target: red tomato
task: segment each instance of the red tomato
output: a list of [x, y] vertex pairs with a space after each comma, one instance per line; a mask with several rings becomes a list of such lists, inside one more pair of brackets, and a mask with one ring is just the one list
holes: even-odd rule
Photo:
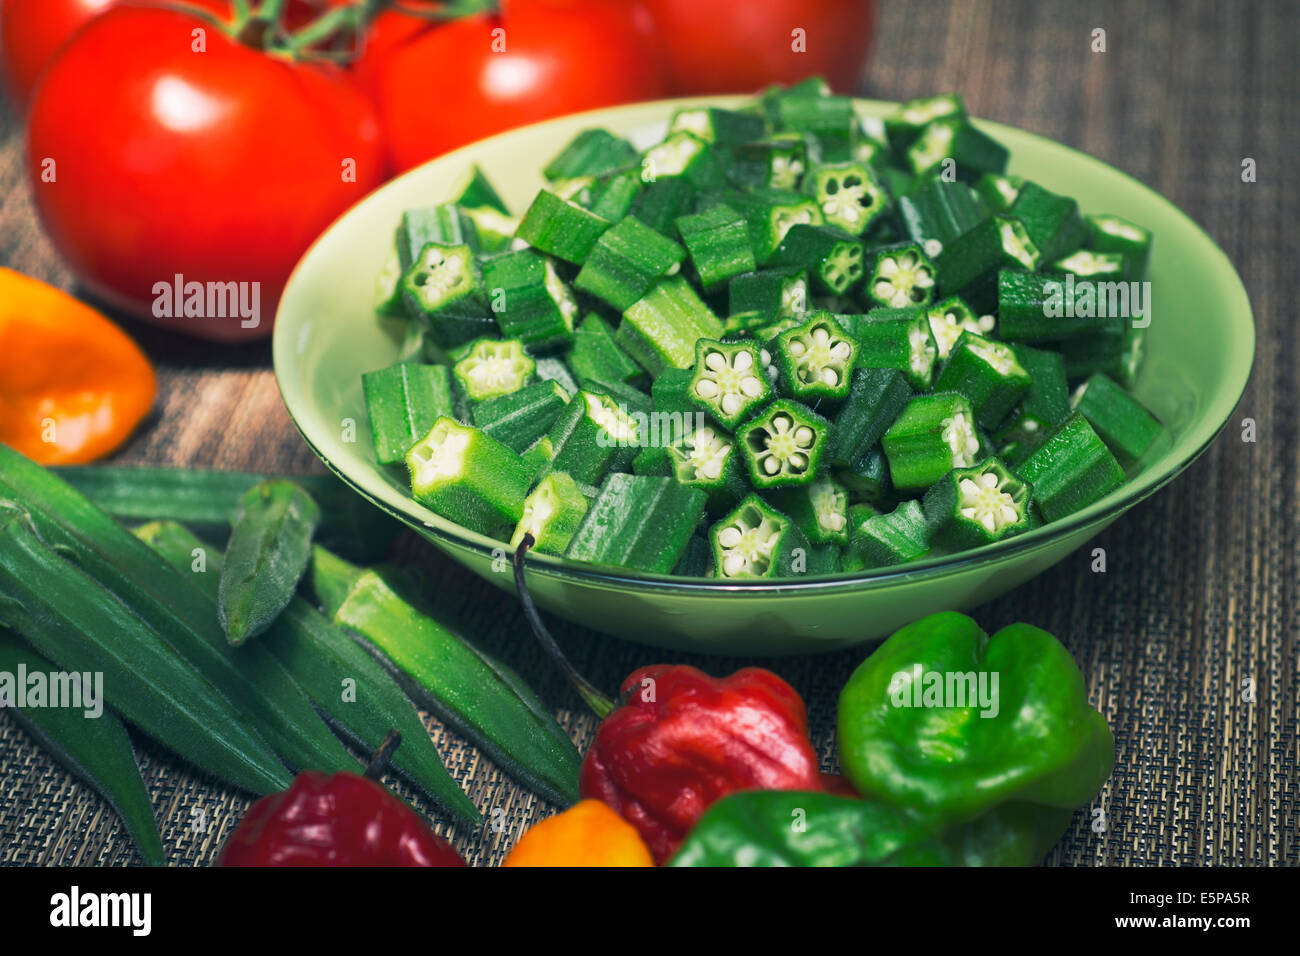
[[442, 153], [500, 131], [562, 114], [664, 95], [662, 69], [655, 52], [652, 26], [642, 4], [631, 0], [505, 0], [499, 15], [478, 15], [440, 24], [423, 23], [397, 12], [384, 13], [375, 24], [356, 70], [363, 86], [370, 91], [383, 123], [391, 164], [400, 171]]
[[[853, 92], [857, 87], [871, 35], [874, 8], [869, 0], [646, 0], [656, 23], [661, 55], [667, 64], [669, 85], [675, 94], [740, 93], [755, 91], [772, 82], [788, 84], [816, 74], [824, 76], [838, 92]], [[803, 43], [804, 53], [795, 49], [797, 42]]]
[[[288, 63], [239, 44], [208, 26], [205, 52], [192, 52], [193, 32], [204, 23], [182, 12], [124, 7], [112, 9], [79, 31], [47, 69], [32, 101], [27, 152], [32, 189], [40, 215], [59, 250], [93, 291], [153, 322], [222, 341], [268, 335], [276, 303], [292, 267], [316, 236], [350, 205], [383, 180], [384, 167], [377, 122], [366, 100], [332, 67]], [[245, 329], [243, 315], [215, 316], [214, 311], [232, 311], [224, 286], [202, 315], [170, 318], [158, 314], [177, 303], [160, 288], [180, 275], [185, 283], [238, 283], [249, 312], [257, 294], [258, 325]]]

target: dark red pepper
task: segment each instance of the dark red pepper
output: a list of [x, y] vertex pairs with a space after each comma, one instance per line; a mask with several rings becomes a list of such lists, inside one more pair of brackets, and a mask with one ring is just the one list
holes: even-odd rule
[[622, 686], [623, 702], [604, 719], [583, 764], [580, 780], [581, 795], [603, 801], [636, 827], [660, 864], [669, 858], [706, 808], [718, 799], [738, 791], [756, 789], [823, 790], [817, 759], [809, 740], [805, 706], [796, 691], [774, 673], [758, 668], [745, 668], [726, 678], [716, 679], [692, 667], [659, 665], [639, 669], [627, 677]]
[[299, 773], [288, 790], [258, 799], [228, 839], [217, 862], [221, 866], [465, 867], [466, 863], [449, 843], [434, 833], [417, 812], [370, 777], [378, 774], [401, 739], [394, 731], [375, 754], [365, 776], [344, 772], [332, 774], [310, 771]]

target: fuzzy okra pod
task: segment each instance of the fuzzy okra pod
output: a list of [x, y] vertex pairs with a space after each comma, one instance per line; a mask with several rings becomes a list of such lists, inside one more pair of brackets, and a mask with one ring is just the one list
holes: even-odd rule
[[729, 180], [736, 185], [751, 188], [768, 188], [784, 190], [793, 190], [799, 187], [801, 179], [809, 166], [806, 141], [796, 133], [774, 134], [766, 139], [735, 146], [733, 164], [729, 172]]
[[893, 493], [887, 460], [878, 444], [849, 464], [836, 469], [836, 476], [843, 485], [850, 490], [854, 500], [858, 503], [850, 507], [879, 505], [888, 501]]
[[932, 259], [938, 256], [947, 245], [976, 226], [984, 217], [985, 213], [981, 200], [969, 186], [962, 182], [934, 178], [896, 201], [897, 213], [904, 234], [911, 240], [918, 243]]
[[1031, 376], [1019, 362], [1012, 348], [1006, 344], [965, 331], [954, 345], [948, 359], [934, 384], [935, 391], [955, 392], [966, 397], [974, 410], [977, 424], [992, 428], [1003, 421], [1032, 384]]
[[641, 437], [638, 422], [623, 408], [607, 395], [583, 390], [572, 399], [548, 434], [552, 449], [551, 469], [566, 472], [579, 482], [589, 485], [598, 484], [607, 472], [624, 467], [631, 461], [640, 445]]
[[1124, 278], [1133, 281], [1142, 279], [1145, 275], [1152, 242], [1150, 231], [1118, 216], [1110, 215], [1092, 215], [1084, 218], [1088, 236], [1088, 248], [1098, 253], [1117, 253], [1123, 256], [1126, 268]]
[[277, 480], [259, 484], [244, 494], [237, 505], [219, 586], [218, 617], [230, 643], [238, 646], [266, 630], [292, 598], [310, 559], [312, 540], [320, 513], [319, 507], [306, 491], [290, 481]]
[[632, 203], [628, 212], [667, 238], [676, 240], [678, 234], [675, 223], [679, 217], [693, 212], [697, 191], [687, 180], [676, 178], [665, 178], [643, 183], [643, 187]]
[[757, 266], [750, 240], [747, 222], [739, 213], [724, 204], [717, 204], [699, 213], [678, 217], [675, 224], [704, 290], [711, 293], [736, 276], [754, 271]]
[[1031, 451], [1049, 431], [1070, 415], [1069, 395], [1063, 358], [1058, 352], [1038, 349], [1018, 344], [1012, 347], [1017, 360], [1030, 376], [1030, 385], [1009, 421], [998, 434], [999, 441], [1016, 442]]
[[862, 367], [852, 373], [849, 394], [835, 415], [827, 455], [830, 462], [840, 466], [854, 466], [874, 448], [905, 408], [913, 393], [904, 375], [895, 369]]
[[1116, 314], [1111, 314], [1110, 297], [1105, 294], [1104, 284], [1087, 281], [1075, 283], [1070, 275], [1039, 274], [1004, 270], [997, 275], [998, 333], [1006, 341], [1036, 342], [1053, 341], [1098, 334], [1121, 334], [1127, 321], [1127, 291], [1121, 300], [1115, 299]]
[[563, 347], [571, 341], [579, 309], [574, 295], [558, 274], [552, 261], [532, 250], [523, 249], [486, 259], [481, 267], [483, 285], [502, 335], [508, 340], [517, 340], [534, 352]]
[[793, 574], [800, 557], [806, 557], [809, 544], [803, 533], [793, 521], [773, 508], [757, 495], [751, 494], [739, 503], [735, 509], [712, 526], [709, 535], [714, 557], [714, 570], [719, 579], [731, 579], [785, 577]]
[[965, 182], [974, 182], [984, 173], [1003, 173], [1010, 155], [1006, 148], [979, 130], [965, 118], [946, 117], [936, 120], [927, 125], [920, 134], [906, 149], [906, 156], [911, 169], [918, 174], [928, 172], [949, 159], [954, 164], [957, 177]]
[[806, 404], [813, 405], [823, 401], [834, 403], [844, 399], [850, 391], [852, 374], [859, 349], [854, 340], [829, 312], [814, 313], [806, 322], [780, 333], [768, 347], [778, 374], [778, 385], [783, 394]]
[[991, 311], [999, 304], [998, 280], [1000, 271], [1017, 269], [1034, 270], [1041, 260], [1040, 252], [1019, 220], [1005, 215], [992, 215], [945, 246], [936, 261], [940, 291], [945, 296], [959, 295], [973, 308], [982, 312]]
[[901, 309], [875, 309], [865, 315], [847, 315], [837, 317], [857, 344], [856, 364], [859, 368], [880, 369], [896, 369], [904, 374], [910, 386], [917, 391], [927, 391], [932, 385], [938, 352], [926, 307], [919, 306]]
[[[7, 699], [6, 692], [0, 692], [0, 705], [60, 763], [102, 795], [121, 820], [146, 864], [162, 866], [167, 861], [149, 794], [142, 780], [132, 745], [125, 727], [116, 714], [107, 710], [95, 714], [69, 707], [21, 706], [17, 699]], [[56, 666], [33, 651], [15, 635], [0, 629], [0, 673], [11, 675], [52, 673]]]
[[600, 237], [612, 225], [609, 221], [551, 192], [544, 190], [539, 192], [517, 227], [517, 236], [539, 250], [564, 261], [579, 265], [584, 262]]
[[739, 429], [737, 436], [754, 488], [761, 490], [806, 484], [815, 480], [828, 441], [829, 427], [827, 420], [805, 405], [785, 398], [774, 402]]
[[874, 174], [866, 162], [828, 163], [815, 167], [804, 179], [802, 190], [816, 201], [827, 224], [837, 228], [852, 236], [862, 236], [885, 210], [888, 204], [888, 198], [884, 190], [875, 180]]
[[1001, 213], [1008, 211], [1015, 201], [1024, 182], [1023, 178], [1018, 176], [989, 173], [984, 173], [977, 181], [974, 188], [990, 212]]
[[427, 709], [505, 770], [541, 796], [564, 807], [577, 801], [577, 777], [581, 760], [571, 741], [539, 698], [513, 670], [480, 649], [424, 609], [408, 600], [402, 584], [379, 572], [355, 567], [320, 548], [313, 559], [312, 587], [335, 623], [362, 636], [378, 657], [390, 667], [418, 705]]
[[[402, 743], [391, 758], [392, 767], [460, 821], [475, 825], [480, 819], [478, 811], [445, 769], [416, 710], [382, 666], [343, 630], [336, 626], [305, 599], [296, 595], [258, 643], [277, 659], [330, 722], [361, 749], [373, 748], [393, 728], [402, 735]], [[136, 529], [135, 534], [181, 572], [189, 575], [209, 595], [216, 598], [224, 557], [176, 522], [153, 522]], [[196, 548], [207, 556], [204, 566], [194, 564]]]
[[917, 242], [905, 242], [873, 250], [863, 289], [865, 298], [877, 306], [892, 308], [929, 304], [934, 296], [936, 284], [936, 267]]
[[1025, 182], [1018, 192], [1017, 198], [1008, 211], [1009, 215], [1020, 220], [1030, 238], [1038, 249], [1044, 262], [1052, 262], [1069, 252], [1080, 248], [1089, 233], [1074, 199], [1053, 193], [1032, 182]]
[[512, 450], [521, 454], [549, 432], [570, 401], [570, 394], [556, 382], [543, 380], [524, 387], [513, 393], [476, 403], [470, 408], [474, 425]]
[[960, 94], [949, 93], [914, 99], [901, 104], [897, 111], [884, 119], [884, 127], [891, 146], [901, 159], [907, 149], [921, 134], [930, 123], [943, 119], [963, 119], [968, 115]]
[[637, 163], [641, 154], [626, 140], [602, 128], [594, 128], [580, 131], [542, 171], [547, 180], [563, 180], [586, 176], [594, 176]]
[[729, 144], [744, 144], [760, 139], [766, 131], [766, 124], [762, 116], [753, 113], [710, 107], [680, 109], [674, 113], [669, 126], [669, 133], [683, 131], [688, 132], [707, 142]]
[[437, 420], [427, 435], [413, 445], [406, 458], [411, 478], [412, 493], [417, 500], [449, 520], [485, 535], [499, 536], [518, 522], [533, 474], [516, 452], [479, 429], [463, 425], [448, 416]]
[[645, 295], [659, 278], [680, 266], [687, 252], [676, 242], [666, 238], [630, 214], [604, 232], [591, 250], [575, 280], [575, 287], [600, 299], [619, 311], [628, 309]]
[[833, 225], [808, 225], [799, 223], [790, 227], [777, 247], [767, 261], [771, 267], [797, 269], [808, 273], [816, 290], [826, 295], [840, 296], [845, 294], [862, 280], [864, 273], [864, 247], [861, 240]]
[[696, 344], [696, 361], [688, 392], [690, 400], [726, 429], [733, 429], [772, 399], [772, 390], [767, 377], [763, 372], [759, 347], [750, 342], [726, 343], [710, 339], [700, 339]]
[[997, 458], [990, 458], [969, 469], [954, 469], [927, 490], [923, 502], [928, 537], [932, 546], [950, 553], [986, 545], [1030, 529], [1031, 486], [1011, 473]]
[[882, 438], [882, 446], [889, 463], [892, 482], [899, 490], [917, 490], [927, 488], [953, 468], [967, 468], [973, 465], [980, 450], [980, 441], [975, 429], [975, 419], [969, 400], [956, 393], [949, 392], [918, 396], [910, 401]]
[[589, 500], [571, 476], [561, 471], [551, 471], [541, 480], [524, 501], [523, 513], [510, 540], [511, 547], [518, 547], [526, 534], [532, 535], [534, 543], [531, 550], [543, 553], [563, 555], [589, 507]]
[[639, 365], [619, 346], [609, 325], [601, 316], [593, 312], [585, 317], [574, 333], [573, 344], [567, 356], [568, 365], [579, 379], [592, 379], [611, 382], [633, 382], [644, 374]]
[[452, 348], [483, 334], [494, 324], [482, 294], [481, 278], [471, 248], [466, 245], [451, 245], [432, 242], [426, 244], [403, 275], [400, 283], [402, 298], [411, 317], [427, 321], [430, 336], [443, 348]]
[[690, 431], [667, 447], [667, 453], [673, 477], [683, 486], [698, 488], [707, 494], [707, 510], [713, 515], [729, 508], [749, 490], [739, 450], [733, 436], [710, 426], [705, 426]]
[[1071, 407], [1085, 418], [1123, 466], [1131, 467], [1137, 464], [1157, 443], [1165, 434], [1165, 428], [1144, 406], [1104, 374], [1095, 373], [1071, 395]]
[[1053, 431], [1033, 453], [1017, 468], [1016, 473], [1033, 486], [1034, 500], [1044, 519], [1049, 522], [1065, 517], [1090, 505], [1121, 486], [1125, 480], [1124, 472], [1116, 458], [1082, 415], [1076, 412]]
[[728, 192], [723, 200], [743, 215], [748, 223], [752, 247], [757, 261], [761, 266], [766, 264], [794, 225], [822, 225], [824, 221], [821, 211], [813, 199], [788, 190], [778, 189], [758, 189], [742, 192]]
[[794, 521], [812, 544], [848, 545], [850, 538], [849, 511], [849, 496], [845, 487], [829, 475], [823, 475], [811, 484], [794, 488], [780, 489], [768, 493], [768, 497], [777, 509]]
[[891, 513], [871, 515], [851, 528], [849, 552], [865, 569], [897, 566], [919, 559], [927, 554], [930, 548], [924, 513], [920, 504], [913, 499], [903, 502]]
[[685, 486], [670, 478], [615, 473], [608, 476], [569, 544], [566, 556], [573, 559], [655, 573], [669, 574], [682, 558], [694, 529], [704, 514], [707, 493], [698, 488]]
[[459, 390], [472, 402], [479, 402], [517, 392], [531, 380], [536, 370], [536, 361], [525, 352], [522, 340], [481, 339], [474, 342], [452, 368], [452, 373]]
[[430, 428], [438, 417], [452, 414], [453, 408], [449, 371], [446, 365], [433, 365], [405, 362], [362, 375], [362, 384], [376, 457], [380, 464], [394, 464], [403, 461], [408, 448]]
[[669, 134], [664, 140], [646, 151], [641, 160], [642, 176], [646, 181], [653, 182], [662, 178], [680, 178], [699, 190], [710, 191], [720, 189], [725, 181], [725, 170], [720, 154], [711, 143], [685, 130]]
[[811, 301], [807, 269], [781, 268], [751, 272], [734, 277], [728, 284], [729, 310], [733, 316], [739, 313], [751, 313], [797, 315], [807, 312]]
[[723, 325], [683, 277], [675, 276], [661, 280], [639, 300], [626, 310], [615, 336], [617, 342], [654, 377], [668, 368], [689, 369], [694, 362], [696, 341], [701, 338], [720, 338]]

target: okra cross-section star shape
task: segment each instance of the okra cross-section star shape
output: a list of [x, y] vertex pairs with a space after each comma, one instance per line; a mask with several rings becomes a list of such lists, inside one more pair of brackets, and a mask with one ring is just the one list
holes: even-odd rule
[[828, 422], [805, 405], [789, 400], [778, 400], [742, 428], [738, 434], [754, 488], [761, 489], [807, 484], [814, 480], [828, 435]]
[[705, 411], [726, 428], [733, 428], [771, 397], [771, 385], [764, 371], [759, 349], [752, 343], [724, 343], [709, 339], [701, 339], [696, 346], [696, 365], [689, 393]]

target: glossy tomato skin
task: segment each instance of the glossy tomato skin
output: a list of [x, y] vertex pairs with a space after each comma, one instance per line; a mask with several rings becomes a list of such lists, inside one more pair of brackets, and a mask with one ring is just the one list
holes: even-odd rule
[[[870, 0], [645, 0], [655, 20], [661, 54], [666, 64], [671, 91], [676, 95], [753, 92], [773, 82], [789, 84], [817, 74], [824, 76], [838, 93], [855, 92], [871, 39], [874, 10]], [[794, 30], [803, 29], [804, 53], [793, 50]]]
[[615, 104], [661, 97], [666, 92], [652, 24], [641, 0], [505, 0], [499, 14], [473, 16], [438, 25], [419, 24], [399, 13], [386, 13], [375, 24], [355, 72], [378, 108], [393, 167], [400, 172], [447, 151], [504, 130], [564, 114]]
[[[366, 100], [333, 67], [294, 65], [237, 44], [213, 27], [205, 31], [206, 52], [192, 52], [193, 31], [204, 24], [182, 12], [124, 7], [108, 11], [76, 34], [46, 71], [33, 98], [28, 135], [29, 174], [38, 211], [56, 246], [90, 288], [110, 301], [160, 325], [223, 341], [269, 335], [276, 303], [292, 267], [314, 239], [349, 206], [383, 180], [383, 157], [376, 119]], [[188, 282], [244, 282], [249, 305], [257, 282], [258, 325], [245, 329], [240, 316], [161, 317], [155, 314], [155, 286], [178, 275]]]

